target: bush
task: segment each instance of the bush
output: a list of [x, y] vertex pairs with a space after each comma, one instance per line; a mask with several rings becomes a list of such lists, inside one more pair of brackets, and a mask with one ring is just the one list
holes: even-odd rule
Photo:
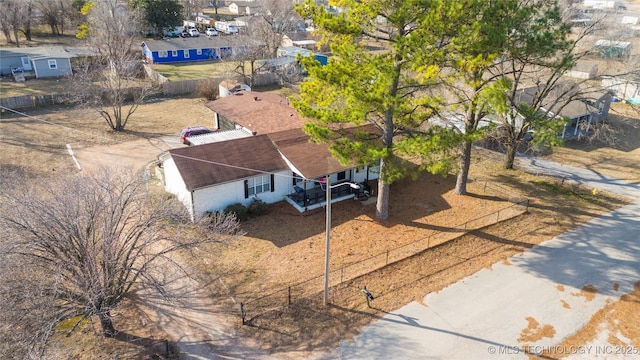
[[207, 79], [199, 82], [197, 86], [196, 91], [197, 96], [202, 97], [208, 100], [213, 100], [217, 99], [219, 95], [219, 91], [218, 84], [215, 80], [211, 79]]
[[234, 214], [237, 219], [241, 221], [247, 219], [249, 215], [249, 211], [247, 207], [246, 207], [240, 203], [236, 203], [226, 207], [224, 210], [225, 213], [230, 214], [230, 213]]
[[248, 211], [250, 215], [254, 216], [258, 216], [264, 214], [267, 210], [268, 206], [265, 202], [258, 199], [255, 199], [248, 207]]

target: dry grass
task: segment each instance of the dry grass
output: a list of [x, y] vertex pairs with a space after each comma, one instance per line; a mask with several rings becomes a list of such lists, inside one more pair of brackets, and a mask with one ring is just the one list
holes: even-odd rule
[[640, 178], [640, 168], [639, 164], [640, 154], [640, 107], [628, 104], [615, 103], [606, 124], [608, 133], [603, 136], [592, 141], [568, 142], [565, 147], [556, 148], [549, 158], [554, 161], [594, 170], [604, 175], [618, 178], [637, 183]]
[[[479, 150], [474, 156], [471, 175], [476, 181], [469, 184], [470, 196], [453, 195], [454, 179], [424, 175], [416, 181], [404, 180], [392, 186], [391, 218], [382, 224], [373, 221], [373, 206], [364, 206], [354, 201], [338, 203], [332, 207], [332, 269], [430, 235], [437, 231], [461, 235], [456, 225], [509, 205], [509, 200], [531, 198], [529, 212], [516, 218], [474, 231], [426, 251], [330, 288], [331, 307], [321, 307], [322, 288], [317, 281], [292, 292], [292, 304], [287, 306], [288, 292], [284, 291], [263, 302], [250, 300], [293, 283], [322, 274], [324, 257], [324, 214], [322, 210], [306, 214], [299, 214], [283, 203], [271, 206], [268, 214], [242, 223], [248, 235], [239, 241], [215, 245], [201, 251], [190, 261], [201, 266], [200, 277], [214, 300], [227, 307], [220, 315], [240, 324], [237, 306], [230, 301], [230, 296], [247, 303], [249, 326], [238, 326], [239, 333], [259, 340], [265, 349], [282, 357], [303, 356], [311, 351], [332, 348], [341, 340], [355, 335], [359, 327], [413, 300], [421, 301], [425, 294], [439, 290], [483, 268], [490, 268], [494, 264], [625, 203], [624, 199], [575, 187], [563, 187], [553, 179], [541, 179], [515, 171], [503, 171], [494, 155]], [[179, 98], [152, 102], [141, 107], [122, 134], [113, 133], [97, 115], [88, 111], [59, 107], [27, 111], [34, 118], [3, 113], [1, 125], [3, 152], [0, 159], [1, 167], [25, 166], [31, 176], [74, 170], [64, 145], [70, 142], [74, 147], [108, 145], [109, 152], [127, 154], [127, 145], [133, 141], [167, 135], [176, 136], [183, 127], [191, 125], [210, 125], [212, 115], [200, 99]], [[115, 325], [141, 341], [123, 342], [95, 338], [93, 326], [68, 339], [56, 338], [56, 343], [71, 357], [83, 359], [82, 352], [104, 358], [118, 349], [124, 358], [136, 356], [129, 352], [164, 336], [153, 324], [148, 324], [134, 306], [125, 305], [121, 309]], [[587, 151], [592, 144], [576, 144], [576, 149], [558, 149], [563, 160], [575, 152], [582, 152], [574, 161], [598, 170], [605, 163], [607, 174], [620, 177], [629, 176], [629, 164], [637, 164], [640, 137], [636, 137], [628, 152], [602, 145]], [[364, 285], [376, 296], [373, 308], [368, 308], [360, 291]], [[640, 312], [637, 301], [624, 303]], [[590, 159], [601, 156], [608, 159], [586, 163]], [[613, 119], [623, 129], [626, 122]], [[629, 124], [637, 124], [638, 120], [630, 118]], [[490, 190], [485, 191], [487, 180]]]
[[[292, 287], [292, 305], [287, 305], [289, 295], [286, 288], [262, 300], [250, 300], [323, 272], [324, 216], [322, 212], [305, 216], [293, 213], [278, 205], [271, 207], [270, 215], [250, 220], [244, 224], [248, 236], [236, 243], [209, 248], [203, 254], [216, 254], [211, 257], [203, 256], [207, 264], [202, 270], [206, 277], [221, 277], [227, 285], [227, 291], [239, 301], [245, 301], [249, 326], [240, 326], [239, 331], [244, 335], [258, 339], [266, 350], [283, 357], [336, 347], [341, 340], [354, 336], [359, 327], [411, 301], [420, 301], [427, 293], [437, 291], [465, 277], [522, 251], [625, 203], [623, 199], [601, 194], [594, 195], [586, 189], [568, 188], [559, 192], [560, 184], [551, 179], [534, 181], [534, 177], [514, 171], [500, 172], [498, 162], [477, 157], [471, 172], [503, 187], [500, 194], [483, 194], [483, 181], [470, 184], [471, 196], [461, 197], [453, 194], [454, 177], [442, 178], [425, 175], [415, 182], [406, 180], [392, 186], [392, 218], [381, 225], [370, 220], [373, 210], [354, 202], [335, 204], [332, 215], [335, 226], [332, 231], [332, 267], [426, 236], [434, 231], [459, 231], [454, 225], [503, 206], [508, 198], [525, 196], [533, 200], [529, 213], [501, 223], [480, 229], [381, 269], [331, 287], [329, 308], [322, 307], [322, 280]], [[365, 286], [376, 296], [373, 308], [368, 308], [360, 290]], [[219, 297], [222, 291], [216, 282], [209, 288], [213, 296]], [[239, 320], [238, 308], [229, 302], [230, 316]]]

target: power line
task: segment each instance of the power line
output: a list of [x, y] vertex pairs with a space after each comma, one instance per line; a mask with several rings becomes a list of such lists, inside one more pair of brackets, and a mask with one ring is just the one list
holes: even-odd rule
[[[262, 170], [244, 167], [228, 164], [207, 160], [176, 154], [171, 154], [172, 157], [180, 157], [186, 159], [219, 166], [265, 174], [283, 177], [289, 179], [298, 179], [299, 177], [286, 175]], [[31, 115], [0, 105], [0, 108], [35, 120], [43, 122], [49, 125], [57, 126], [67, 130], [80, 133], [86, 135], [90, 135], [115, 142], [116, 143], [124, 144], [126, 142], [119, 140], [110, 138], [100, 135], [95, 135], [85, 131], [62, 125]], [[322, 183], [320, 180], [310, 179], [303, 178], [309, 182]]]

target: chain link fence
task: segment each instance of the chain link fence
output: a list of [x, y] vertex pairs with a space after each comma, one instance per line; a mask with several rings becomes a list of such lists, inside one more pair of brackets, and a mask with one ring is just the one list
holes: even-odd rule
[[[347, 264], [333, 270], [329, 274], [329, 286], [332, 287], [383, 268], [391, 264], [398, 262], [429, 249], [460, 237], [470, 232], [516, 217], [528, 211], [529, 205], [529, 199], [521, 199], [517, 200], [510, 200], [511, 204], [500, 209], [453, 226], [448, 231], [438, 231], [427, 236], [395, 248], [387, 250], [362, 260]], [[239, 302], [239, 310], [243, 324], [261, 314], [286, 306], [320, 292], [324, 287], [324, 274], [322, 274], [290, 285], [261, 296]], [[485, 180], [478, 183], [486, 194], [487, 191], [499, 193], [503, 195], [508, 193], [508, 189]]]

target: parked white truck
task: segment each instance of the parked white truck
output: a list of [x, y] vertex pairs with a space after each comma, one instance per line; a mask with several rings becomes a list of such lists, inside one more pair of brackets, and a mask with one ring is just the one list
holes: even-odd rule
[[228, 34], [226, 35], [235, 34], [233, 35], [238, 34], [238, 27], [234, 25], [227, 22], [221, 21], [217, 21], [215, 24], [215, 28], [219, 33]]

